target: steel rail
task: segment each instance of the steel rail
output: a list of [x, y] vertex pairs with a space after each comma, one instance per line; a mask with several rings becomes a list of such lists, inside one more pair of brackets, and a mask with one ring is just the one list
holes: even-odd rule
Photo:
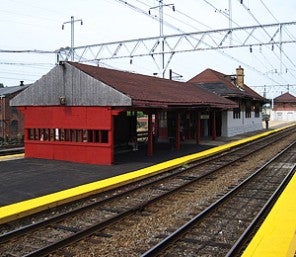
[[[180, 186], [170, 191], [164, 193], [160, 196], [155, 197], [145, 204], [140, 204], [134, 207], [127, 211], [122, 212], [118, 215], [108, 220], [104, 221], [89, 227], [79, 232], [72, 237], [66, 238], [59, 242], [45, 247], [32, 253], [24, 256], [39, 256], [48, 254], [53, 251], [60, 247], [67, 245], [84, 237], [91, 234], [95, 231], [103, 230], [106, 226], [111, 224], [126, 216], [131, 214], [136, 211], [140, 210], [147, 205], [161, 198], [180, 190]], [[69, 213], [74, 214], [86, 209], [90, 208], [121, 196], [132, 192], [141, 188], [143, 186], [136, 188], [131, 190], [115, 196], [103, 200], [99, 202], [95, 203], [82, 207], [52, 218], [38, 224], [39, 223], [25, 227], [18, 231], [13, 231], [7, 234], [0, 237], [0, 242], [6, 241], [10, 238], [23, 234], [35, 228], [47, 225], [54, 221], [60, 220], [70, 215]], [[198, 176], [191, 181], [183, 184], [182, 187], [186, 186], [193, 183], [202, 178], [215, 172], [213, 171], [202, 175], [203, 176]], [[241, 156], [230, 162], [219, 166], [219, 170], [223, 167], [227, 166], [236, 161], [247, 156], [252, 153], [247, 153], [249, 154]], [[193, 166], [186, 169], [192, 169], [207, 162], [213, 160], [208, 160]], [[175, 173], [170, 176], [177, 176], [179, 174], [184, 172], [184, 169]], [[152, 185], [155, 181], [153, 181], [142, 186]], [[265, 144], [258, 149], [259, 150], [266, 146]], [[263, 138], [266, 140], [270, 140], [272, 138]], [[282, 136], [276, 139], [279, 140], [283, 137]], [[245, 145], [245, 146], [249, 146], [254, 143]], [[167, 177], [160, 179], [163, 180], [167, 179]], [[229, 152], [233, 153], [237, 149]], [[258, 144], [257, 140], [254, 144]], [[278, 137], [278, 134], [274, 135]]]
[[[174, 189], [161, 195], [149, 200], [145, 203], [142, 203], [131, 209], [127, 211], [121, 213], [114, 217], [109, 219], [102, 223], [98, 223], [75, 234], [59, 241], [60, 242], [54, 243], [29, 254], [24, 256], [25, 257], [45, 256], [55, 251], [59, 248], [61, 248], [78, 241], [85, 237], [102, 230], [107, 226], [114, 223], [122, 218], [132, 214], [137, 211], [141, 210], [148, 205], [159, 200], [159, 199], [163, 198], [180, 190], [180, 186]], [[208, 172], [200, 177], [198, 177], [192, 181], [190, 181], [181, 186], [184, 187], [197, 181], [198, 180], [203, 178], [214, 173], [218, 169], [222, 169], [220, 167], [211, 172]], [[226, 199], [228, 195], [232, 195], [232, 190], [226, 194], [225, 199]], [[232, 161], [226, 165], [221, 166], [225, 167], [236, 161]], [[212, 204], [209, 208], [212, 209], [216, 207]], [[206, 211], [202, 211], [201, 214], [206, 214]], [[237, 186], [233, 189], [236, 191], [235, 189], [240, 187]], [[254, 177], [254, 174], [248, 178]], [[267, 166], [266, 163], [262, 168]], [[238, 159], [244, 158], [245, 155], [240, 158]], [[261, 146], [260, 149], [261, 149], [265, 146]], [[246, 154], [249, 155], [250, 153]], [[274, 160], [275, 158], [271, 159]]]
[[260, 225], [261, 221], [265, 219], [269, 212], [272, 208], [281, 194], [284, 190], [295, 173], [296, 163], [291, 169], [277, 189], [272, 195], [253, 220], [248, 227], [241, 236], [236, 242], [226, 255], [225, 257], [232, 257], [237, 256], [251, 236], [259, 225]]
[[[47, 226], [51, 223], [59, 221], [71, 215], [74, 215], [82, 211], [86, 210], [113, 200], [119, 197], [123, 197], [142, 188], [152, 186], [155, 182], [160, 183], [166, 180], [177, 176], [189, 170], [193, 169], [210, 162], [217, 160], [223, 156], [231, 154], [238, 151], [242, 150], [242, 148], [257, 144], [266, 141], [275, 136], [273, 133], [270, 137], [266, 137], [238, 147], [227, 151], [227, 152], [207, 158], [203, 160], [185, 168], [177, 170], [177, 171], [155, 181], [154, 180], [142, 185], [136, 187], [127, 191], [114, 195], [108, 198], [73, 209], [62, 214], [59, 214], [50, 218], [23, 227], [9, 232], [2, 235], [0, 235], [0, 243], [4, 243], [14, 237], [20, 236], [30, 231], [38, 229], [38, 228]], [[210, 175], [216, 171], [209, 171], [189, 181], [182, 185], [188, 186], [198, 180]], [[219, 169], [226, 167], [239, 160], [240, 159], [244, 158], [253, 153], [252, 151], [246, 155], [243, 155], [238, 158], [219, 166]], [[285, 135], [286, 131], [282, 131], [284, 135], [276, 135], [281, 137], [275, 139], [272, 143], [281, 140]], [[177, 188], [168, 192], [164, 193], [163, 196], [176, 192], [179, 189]], [[265, 144], [257, 149], [258, 151], [264, 148], [267, 145]], [[116, 189], [119, 190], [125, 187], [123, 186]], [[271, 144], [268, 141], [267, 144]]]
[[[190, 220], [186, 223], [180, 227], [171, 234], [142, 255], [140, 257], [146, 257], [157, 256], [160, 252], [165, 250], [171, 244], [176, 241], [180, 237], [189, 230], [190, 230], [193, 225], [210, 213], [216, 208], [223, 204], [227, 199], [238, 192], [243, 187], [255, 177], [260, 174], [262, 170], [273, 162], [293, 146], [296, 142], [294, 142], [287, 147], [258, 169], [251, 175], [236, 186], [219, 199]], [[241, 242], [236, 242], [238, 246]], [[293, 169], [296, 167], [294, 165]]]
[[20, 153], [24, 153], [24, 147], [18, 147], [14, 148], [10, 148], [2, 149], [0, 151], [0, 156], [4, 156], [14, 154]]

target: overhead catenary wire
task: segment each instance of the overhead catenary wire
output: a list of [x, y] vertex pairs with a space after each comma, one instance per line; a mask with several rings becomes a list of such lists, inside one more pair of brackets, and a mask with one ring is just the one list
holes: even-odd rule
[[[260, 22], [255, 16], [249, 8], [243, 3], [239, 0], [238, 0], [244, 8], [249, 14], [256, 22], [258, 25], [262, 26], [262, 24]], [[288, 60], [289, 60], [291, 64], [295, 67], [296, 67], [296, 66], [293, 62], [286, 54], [282, 48], [276, 44], [276, 46], [280, 49], [281, 53], [283, 53], [287, 59]], [[271, 38], [272, 38], [271, 36], [265, 28], [263, 26], [263, 30], [266, 34], [268, 36]], [[281, 62], [283, 61], [281, 60], [280, 60]]]
[[[221, 14], [226, 18], [231, 20], [232, 23], [239, 27], [240, 27], [240, 24], [233, 20], [231, 16], [230, 18], [224, 11], [222, 11], [214, 5], [207, 0], [203, 0], [205, 3], [211, 7], [217, 12]], [[250, 36], [256, 40], [261, 41], [253, 35]], [[254, 17], [259, 25], [262, 26], [258, 20], [257, 20], [255, 16]], [[250, 9], [245, 6], [244, 5], [245, 9], [249, 10]], [[240, 0], [239, 1], [239, 3], [243, 4]], [[268, 33], [264, 28], [263, 28], [266, 32], [267, 33]], [[280, 59], [278, 56], [277, 58], [280, 60]], [[251, 47], [250, 49], [252, 49]]]
[[[147, 15], [147, 13], [146, 11], [131, 4], [127, 1], [118, 0], [114, 0], [126, 6], [127, 6], [132, 9], [143, 14]], [[218, 50], [219, 53], [233, 60], [237, 60], [239, 63], [243, 63], [242, 61], [234, 57], [229, 54], [227, 54], [223, 51], [220, 51]], [[252, 66], [248, 64], [244, 63], [245, 64], [244, 65], [249, 67], [254, 71], [255, 71], [264, 76], [266, 76], [264, 73], [259, 71], [259, 70]], [[177, 31], [181, 31], [180, 30], [180, 29], [170, 24], [169, 25], [169, 27], [176, 29]], [[158, 19], [154, 16], [150, 16], [148, 13], [148, 16], [154, 19]], [[273, 82], [277, 83], [277, 82], [270, 78]], [[165, 25], [167, 25], [168, 23], [169, 22], [165, 22]], [[180, 32], [184, 33], [184, 31], [182, 31]], [[214, 42], [216, 43], [215, 40]]]
[[[258, 25], [262, 25], [252, 12], [242, 1], [238, 0], [239, 2], [249, 14], [256, 22]], [[292, 67], [296, 67], [295, 64], [285, 52], [282, 48], [283, 47], [279, 46], [276, 44], [280, 51], [280, 54], [283, 54], [288, 61], [294, 66]], [[275, 20], [277, 23], [278, 21], [276, 17], [275, 17], [263, 1], [264, 0], [260, 0], [260, 1], [264, 7], [268, 12]], [[277, 58], [280, 62], [281, 67], [284, 64], [281, 56], [276, 55], [276, 54], [273, 50], [273, 53]], [[264, 27], [263, 30], [270, 38], [271, 38], [270, 34], [268, 32]], [[282, 68], [280, 68], [280, 72], [279, 73], [283, 80], [286, 81], [282, 76]], [[290, 38], [294, 38], [296, 37], [291, 37], [292, 36], [291, 35], [286, 28], [286, 31], [287, 33], [290, 37]], [[296, 78], [296, 77], [291, 71], [290, 74], [295, 80]], [[286, 71], [289, 70], [285, 64], [285, 69]], [[280, 84], [279, 82], [278, 84]]]
[[4, 49], [0, 49], [0, 53], [7, 53], [11, 54], [18, 53], [27, 53], [44, 54], [55, 54], [59, 51], [57, 50], [36, 50], [38, 49], [32, 50], [28, 49], [22, 50], [16, 50]]
[[[208, 26], [210, 23], [205, 24], [201, 24], [198, 20], [200, 16], [197, 12], [195, 16], [190, 16], [188, 11], [182, 12], [184, 5], [177, 5], [176, 12], [173, 14], [168, 11], [169, 9], [164, 8], [164, 22], [164, 26], [170, 26], [167, 24], [165, 24], [166, 21], [171, 25], [175, 26], [177, 29], [181, 30], [184, 28], [192, 28], [198, 30], [202, 27]], [[152, 1], [136, 0], [129, 0], [125, 1], [121, 1], [123, 5], [123, 2], [131, 3], [131, 5], [137, 7], [145, 12], [147, 17], [148, 10], [151, 6], [155, 6], [158, 1], [156, 0]], [[260, 65], [260, 68], [256, 68], [255, 64], [247, 61], [250, 65], [259, 70], [270, 69], [272, 63], [268, 63], [268, 61], [264, 62], [265, 65]], [[247, 60], [247, 56], [246, 59], [241, 59], [238, 54], [234, 56], [238, 61], [234, 61], [242, 64], [241, 60]], [[253, 47], [253, 53], [248, 56], [257, 54], [258, 56], [258, 50], [257, 52], [258, 47]], [[215, 44], [219, 44], [219, 40], [213, 39], [213, 43], [208, 40], [207, 42], [213, 45]], [[152, 15], [148, 17], [152, 18], [151, 16], [154, 16], [154, 20], [159, 21], [159, 17], [156, 15]], [[265, 56], [266, 60], [268, 60], [267, 51], [264, 51], [262, 54]], [[228, 55], [234, 55], [232, 51], [225, 50]], [[171, 3], [178, 0], [166, 0], [166, 2]], [[225, 19], [227, 16], [227, 12], [223, 11]], [[138, 63], [134, 60], [134, 64], [137, 65]], [[114, 0], [107, 0], [110, 2], [114, 2]], [[214, 1], [209, 0], [207, 1], [215, 3]], [[21, 2], [25, 4], [22, 0], [16, 2]], [[171, 27], [170, 28], [175, 30], [175, 28]], [[35, 53], [30, 53], [31, 56]], [[279, 74], [277, 75], [279, 79], [280, 78]], [[180, 22], [181, 19], [184, 22]], [[235, 22], [233, 19], [233, 25]], [[234, 39], [240, 39], [238, 37]], [[224, 53], [222, 56], [226, 56]], [[289, 71], [293, 69], [289, 69]], [[285, 60], [286, 63], [286, 57]], [[229, 58], [232, 59], [234, 58]]]
[[[261, 3], [267, 11], [273, 18], [276, 22], [280, 22], [279, 21], [267, 6], [264, 2], [263, 0], [260, 0]], [[290, 38], [294, 40], [296, 39], [294, 35], [290, 33], [288, 29], [286, 28], [284, 28], [287, 34]], [[295, 80], [296, 78], [296, 77], [293, 72], [292, 73], [289, 68], [289, 71], [289, 72], [292, 77], [294, 77]], [[289, 56], [285, 55], [286, 58], [292, 63], [293, 63]], [[287, 71], [287, 68], [286, 69]]]
[[[224, 11], [222, 11], [214, 5], [207, 0], [203, 0], [205, 3], [211, 7], [217, 12], [221, 14], [228, 19], [230, 19], [232, 23], [238, 26], [238, 27], [240, 26], [239, 23], [235, 22], [232, 18], [233, 17], [228, 16]], [[272, 65], [271, 63], [261, 51], [261, 55], [264, 56], [265, 60], [271, 65]], [[261, 66], [265, 66], [265, 62], [264, 64], [261, 60], [260, 62], [260, 58], [255, 57], [255, 54], [254, 56], [257, 60], [258, 61], [263, 65]], [[257, 20], [255, 16], [254, 17], [255, 19], [260, 26], [262, 26], [258, 20]], [[279, 58], [275, 53], [272, 54], [276, 55], [277, 59], [280, 60], [280, 56]], [[259, 40], [254, 37], [254, 35], [251, 36], [257, 40]], [[263, 28], [266, 32], [268, 35], [268, 32]], [[286, 80], [283, 77], [281, 78], [284, 80]], [[243, 4], [240, 0], [239, 2], [242, 4]], [[249, 10], [249, 9], [245, 7], [245, 9]], [[295, 76], [293, 75], [292, 75], [293, 77]], [[250, 50], [252, 49], [251, 47]], [[282, 76], [281, 73], [280, 75]]]
[[[240, 25], [232, 19], [233, 18], [229, 16], [223, 11], [222, 11], [213, 4], [211, 3], [207, 0], [203, 0], [205, 3], [211, 7], [217, 12], [221, 14], [228, 19], [230, 19], [232, 20], [230, 21], [238, 26]], [[244, 5], [242, 1], [239, 0], [239, 3], [242, 4], [256, 22], [261, 26], [262, 26], [258, 19], [252, 14], [251, 10]], [[275, 17], [263, 2], [264, 1], [260, 0], [261, 2], [268, 11], [277, 22], [279, 21], [275, 18]], [[287, 54], [283, 51], [283, 53], [288, 60], [294, 65], [294, 64]], [[265, 55], [262, 54], [262, 51], [261, 54], [270, 65], [272, 65]], [[282, 60], [274, 51], [273, 53], [277, 58], [278, 60], [282, 62]], [[266, 65], [260, 61], [260, 59], [254, 56], [264, 67]], [[269, 33], [263, 28], [266, 34], [270, 37]], [[285, 81], [284, 77], [281, 75], [283, 74], [278, 74], [282, 77], [282, 81], [283, 79]], [[293, 73], [291, 76], [293, 76], [296, 80], [296, 78]], [[254, 37], [253, 34], [252, 37]], [[251, 47], [250, 50], [252, 49]]]

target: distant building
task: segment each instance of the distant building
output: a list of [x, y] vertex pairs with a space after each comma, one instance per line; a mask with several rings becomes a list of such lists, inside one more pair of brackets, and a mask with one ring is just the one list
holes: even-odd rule
[[11, 143], [12, 141], [16, 141], [20, 142], [23, 138], [24, 134], [24, 117], [22, 113], [15, 107], [10, 107], [10, 100], [26, 88], [28, 87], [28, 85], [24, 85], [22, 81], [20, 86], [6, 87], [0, 87], [0, 146]]
[[238, 107], [231, 110], [225, 110], [221, 113], [221, 117], [218, 117], [216, 122], [220, 128], [220, 135], [228, 137], [252, 131], [261, 130], [262, 128], [262, 106], [267, 100], [247, 86], [244, 82], [244, 69], [240, 66], [236, 70], [236, 74], [232, 75], [227, 75], [211, 69], [207, 69], [188, 81], [189, 82], [208, 90], [218, 95], [237, 103]]
[[276, 121], [285, 121], [289, 122], [292, 121], [296, 121], [296, 97], [291, 94], [287, 92], [273, 99], [273, 107], [271, 113], [271, 120]]

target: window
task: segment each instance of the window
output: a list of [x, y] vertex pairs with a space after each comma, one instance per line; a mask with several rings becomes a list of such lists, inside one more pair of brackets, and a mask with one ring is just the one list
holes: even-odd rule
[[11, 112], [14, 114], [17, 114], [18, 112], [17, 108], [15, 107], [9, 107], [11, 108]]
[[246, 118], [251, 118], [251, 105], [250, 104], [246, 104], [245, 115]]
[[238, 108], [234, 108], [233, 111], [233, 119], [240, 119], [241, 117], [240, 118], [241, 114], [241, 111], [240, 104]]
[[80, 129], [66, 129], [56, 128], [52, 129], [42, 128], [27, 128], [28, 134], [28, 140], [51, 141], [60, 142], [67, 141], [65, 142], [94, 143], [108, 143], [108, 130], [104, 130], [90, 129], [86, 130]]
[[17, 120], [13, 120], [11, 124], [11, 128], [13, 135], [17, 135], [18, 134], [19, 124], [18, 126], [18, 121]]
[[255, 116], [256, 118], [260, 117], [260, 106], [259, 105], [255, 105]]
[[160, 112], [159, 117], [159, 126], [162, 128], [166, 128], [167, 126], [167, 112], [163, 111], [164, 112]]

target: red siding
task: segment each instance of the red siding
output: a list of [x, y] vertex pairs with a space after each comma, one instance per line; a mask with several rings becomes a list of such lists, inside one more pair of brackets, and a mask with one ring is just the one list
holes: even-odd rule
[[26, 107], [24, 111], [26, 116], [25, 127], [40, 127], [44, 126], [50, 128], [60, 127], [83, 128], [98, 128], [102, 129], [106, 128], [110, 128], [111, 124], [111, 109], [104, 107], [47, 107], [38, 106], [34, 107]]
[[[25, 115], [25, 128], [26, 132], [25, 147], [25, 157], [52, 159], [59, 160], [63, 160], [75, 162], [95, 164], [113, 164], [113, 144], [112, 121], [112, 114], [110, 108], [102, 107], [64, 107], [26, 107], [22, 109]], [[83, 142], [55, 141], [53, 137], [44, 141], [38, 140], [30, 140], [28, 130], [31, 129], [56, 129], [55, 128], [76, 130], [103, 130], [108, 132], [108, 142]]]

